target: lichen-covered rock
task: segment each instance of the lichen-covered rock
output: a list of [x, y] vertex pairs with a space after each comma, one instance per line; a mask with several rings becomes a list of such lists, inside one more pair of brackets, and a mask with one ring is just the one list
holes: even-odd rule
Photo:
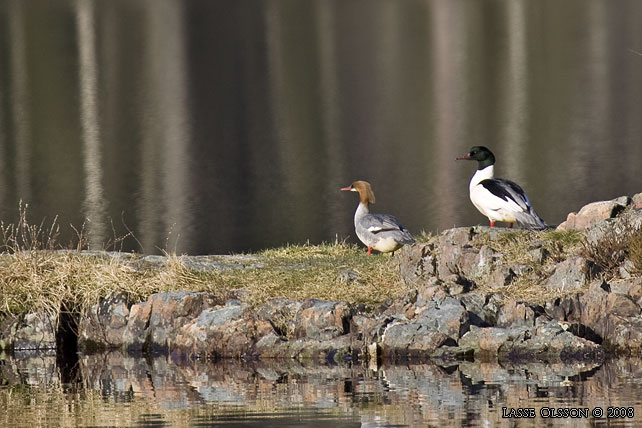
[[262, 359], [291, 359], [301, 361], [311, 361], [317, 363], [340, 363], [346, 360], [353, 360], [359, 357], [361, 347], [359, 343], [355, 343], [351, 335], [346, 335], [340, 336], [327, 340], [298, 339], [286, 341], [276, 339], [268, 335], [264, 337], [269, 340], [264, 344], [264, 340], [260, 340], [256, 346], [257, 355], [260, 355]]
[[149, 343], [149, 336], [150, 330], [148, 329], [152, 306], [151, 302], [147, 301], [131, 305], [129, 312], [129, 317], [122, 338], [122, 348], [129, 353], [138, 354], [142, 352], [144, 347]]
[[435, 252], [435, 247], [433, 243], [421, 243], [414, 245], [407, 245], [402, 248], [399, 253], [400, 272], [403, 279], [407, 284], [421, 285], [432, 280], [436, 274], [436, 264], [437, 258]]
[[[249, 312], [247, 307], [237, 300], [231, 299], [223, 306], [210, 307], [203, 309], [196, 318], [186, 322], [179, 330], [174, 343], [170, 344], [170, 351], [195, 356], [210, 358], [237, 358], [256, 355], [255, 348], [258, 341], [267, 337], [278, 337], [272, 326], [268, 321], [258, 320]], [[270, 343], [271, 347], [276, 343]]]
[[580, 290], [587, 284], [588, 284], [597, 271], [597, 269], [594, 264], [583, 257], [579, 256], [574, 256], [556, 265], [554, 272], [544, 283], [545, 287], [551, 290], [572, 291]]
[[447, 280], [452, 275], [462, 276], [468, 279], [472, 279], [477, 276], [475, 271], [479, 258], [479, 250], [471, 246], [461, 246], [453, 244], [440, 242], [440, 252], [437, 267], [438, 277], [443, 280]]
[[611, 292], [622, 295], [630, 297], [639, 307], [642, 302], [642, 278], [638, 277], [636, 278], [631, 278], [615, 280], [609, 282], [609, 287]]
[[638, 317], [624, 317], [617, 315], [608, 315], [607, 319], [610, 324], [608, 331], [609, 335], [603, 343], [610, 348], [631, 354], [639, 354], [642, 349], [642, 320]]
[[502, 305], [500, 297], [496, 294], [486, 293], [477, 291], [461, 296], [460, 300], [468, 312], [468, 316], [470, 324], [480, 327], [488, 327], [496, 325], [499, 312]]
[[180, 330], [175, 343], [170, 348], [171, 353], [208, 358], [279, 358], [321, 361], [337, 361], [347, 358], [356, 358], [363, 344], [354, 334], [349, 334], [353, 308], [345, 303], [314, 300], [303, 302], [296, 302], [286, 299], [275, 299], [262, 306], [256, 311], [236, 300], [230, 300], [223, 306], [217, 306], [204, 309], [197, 318], [185, 324]]
[[494, 327], [481, 327], [471, 326], [469, 332], [462, 336], [458, 343], [459, 347], [466, 349], [472, 349], [476, 357], [484, 358], [489, 357], [496, 357], [499, 353], [500, 349], [507, 343], [511, 342], [522, 335], [529, 328], [523, 327], [515, 328], [511, 329]]
[[296, 316], [303, 306], [303, 302], [282, 298], [271, 299], [257, 309], [257, 318], [271, 323], [277, 334], [286, 338], [294, 338], [294, 334], [296, 325]]
[[585, 229], [595, 224], [599, 221], [615, 217], [631, 204], [631, 198], [627, 196], [623, 196], [612, 200], [595, 202], [586, 205], [581, 208], [579, 212], [575, 213], [569, 213], [566, 221], [560, 224], [557, 228], [559, 230], [564, 230]]
[[[435, 277], [433, 277], [432, 281], [428, 282], [423, 286], [416, 289], [416, 295], [414, 301], [415, 308], [427, 307], [431, 301], [445, 299], [448, 295], [452, 295], [449, 288], [453, 287], [451, 283], [440, 280]], [[385, 312], [389, 313], [391, 312], [387, 311]]]
[[548, 358], [561, 359], [594, 359], [603, 357], [603, 351], [600, 345], [586, 339], [577, 336], [567, 330], [567, 325], [554, 321], [545, 321], [540, 323], [515, 339], [509, 344], [504, 345], [500, 351], [500, 357], [526, 359], [544, 359]]
[[2, 327], [2, 336], [0, 339], [0, 348], [5, 349], [12, 349], [13, 351], [24, 350], [48, 350], [56, 348], [56, 340], [57, 316], [42, 312], [36, 313], [28, 313], [22, 316], [11, 318], [4, 321]]
[[531, 327], [535, 325], [537, 314], [532, 305], [514, 301], [509, 301], [500, 308], [497, 318], [496, 327]]
[[481, 281], [501, 281], [502, 285], [509, 283], [513, 276], [509, 269], [499, 272], [494, 279], [490, 275], [500, 262], [503, 256], [488, 245], [482, 245], [479, 249], [470, 245], [469, 243], [461, 244], [461, 242], [470, 242], [460, 236], [471, 237], [475, 235], [474, 229], [455, 229], [459, 233], [446, 233], [439, 237], [439, 257], [436, 264], [438, 279], [459, 283], [466, 282], [477, 283]]
[[85, 352], [121, 347], [123, 343], [123, 335], [127, 326], [130, 313], [131, 301], [127, 296], [121, 293], [115, 293], [107, 297], [103, 298], [95, 305], [91, 307], [80, 321], [78, 327], [78, 346]]
[[[423, 306], [422, 302], [417, 300], [420, 298], [420, 292], [416, 289], [411, 289], [402, 296], [395, 299], [391, 299], [387, 302], [380, 306], [379, 311], [381, 315], [396, 318], [402, 316], [410, 319], [416, 315], [417, 308]], [[426, 295], [431, 294], [437, 294], [439, 288], [435, 287], [422, 287], [421, 290], [424, 291]]]
[[550, 254], [550, 253], [547, 249], [540, 246], [531, 249], [527, 252], [533, 262], [539, 264], [543, 264], [549, 258]]
[[151, 295], [145, 304], [133, 305], [130, 309], [130, 316], [123, 335], [123, 348], [131, 352], [147, 351], [152, 353], [159, 352], [165, 352], [174, 347], [181, 327], [199, 316], [204, 309], [216, 305], [216, 301], [211, 294], [199, 292], [169, 292], [165, 293], [158, 293]]
[[513, 280], [517, 276], [514, 270], [509, 266], [500, 266], [487, 275], [486, 280], [488, 285], [492, 288], [496, 289], [510, 285]]
[[603, 357], [603, 351], [599, 344], [577, 336], [567, 330], [567, 326], [558, 322], [544, 320], [531, 327], [519, 327], [503, 328], [493, 327], [483, 328], [471, 327], [470, 331], [459, 340], [459, 347], [466, 349], [473, 349], [476, 357], [483, 359], [493, 358], [513, 360], [518, 359], [532, 360], [537, 359], [594, 359]]
[[439, 247], [443, 247], [447, 244], [464, 247], [463, 246], [469, 245], [472, 240], [477, 233], [474, 227], [458, 227], [443, 231], [439, 237]]
[[[120, 347], [134, 353], [168, 352], [172, 355], [211, 358], [267, 358], [330, 361], [359, 358], [365, 360], [397, 359], [462, 358], [470, 354], [533, 359], [578, 355], [599, 354], [601, 343], [605, 348], [628, 351], [642, 350], [642, 282], [633, 252], [613, 272], [621, 278], [608, 283], [594, 280], [597, 270], [593, 263], [580, 256], [571, 256], [555, 265], [553, 261], [564, 255], [561, 239], [538, 233], [479, 226], [450, 229], [429, 242], [406, 246], [396, 255], [402, 277], [408, 286], [406, 293], [372, 307], [338, 301], [273, 299], [256, 308], [244, 304], [248, 291], [236, 291], [233, 299], [223, 302], [206, 293], [156, 293], [145, 302], [131, 304], [125, 296], [116, 294], [103, 299], [79, 321], [79, 345], [85, 352], [92, 347]], [[627, 208], [628, 198], [583, 207], [573, 227], [588, 224], [581, 234], [591, 244], [642, 227], [642, 210]], [[0, 332], [0, 346], [54, 347], [56, 343], [55, 319], [49, 321], [51, 327], [44, 326], [31, 314], [27, 320], [5, 320]], [[546, 303], [543, 308], [524, 300], [510, 300], [516, 280], [566, 295]], [[230, 267], [214, 256], [187, 258], [185, 264], [200, 271], [243, 268], [260, 262], [260, 257], [234, 259]], [[331, 278], [344, 285], [362, 285], [363, 278], [350, 266], [341, 266]], [[142, 258], [147, 270], [167, 261], [150, 256]], [[32, 333], [49, 333], [34, 340]], [[608, 218], [593, 222], [590, 218]]]
[[[642, 321], [640, 317], [642, 309], [631, 295], [613, 292], [609, 284], [602, 281], [594, 281], [586, 292], [576, 296], [571, 296], [546, 303], [546, 311], [554, 318], [576, 324], [590, 335], [596, 335], [605, 347], [619, 351], [642, 350]], [[638, 289], [633, 285], [629, 287], [625, 287], [620, 284], [617, 289], [629, 291], [637, 298]]]
[[419, 313], [417, 320], [445, 334], [449, 337], [456, 341], [469, 329], [469, 324], [468, 313], [460, 301], [452, 297], [447, 297], [441, 301], [437, 301], [433, 304], [428, 305], [424, 310]]
[[459, 337], [469, 329], [468, 313], [457, 299], [449, 297], [441, 301], [434, 301], [414, 318], [409, 320], [404, 317], [396, 319], [387, 325], [382, 336], [381, 347], [383, 357], [388, 359], [427, 358], [438, 348], [444, 345], [454, 345]]
[[294, 333], [294, 338], [304, 338], [318, 340], [328, 340], [340, 336], [349, 332], [349, 319], [352, 315], [352, 307], [344, 302], [334, 302], [311, 299], [306, 301], [296, 315]]
[[633, 262], [631, 260], [625, 259], [623, 263], [618, 268], [618, 272], [621, 278], [624, 279], [634, 279], [633, 276], [637, 270], [637, 268]]
[[357, 314], [351, 318], [351, 329], [353, 340], [353, 348], [358, 349], [363, 359], [372, 361], [376, 361], [381, 354], [381, 343], [388, 324], [394, 321], [393, 317], [379, 315], [377, 316], [369, 316]]
[[179, 329], [186, 323], [199, 316], [204, 309], [214, 306], [216, 302], [212, 295], [205, 293], [182, 292], [173, 292], [169, 293], [158, 293], [151, 296], [148, 301], [151, 305], [151, 311], [149, 321], [149, 345], [152, 351], [157, 350], [163, 350], [171, 349], [176, 341]]
[[427, 359], [438, 348], [444, 345], [448, 345], [453, 344], [453, 340], [445, 334], [436, 330], [426, 322], [426, 318], [422, 318], [411, 322], [404, 322], [399, 320], [390, 324], [387, 328], [383, 336], [381, 344], [382, 356], [388, 360], [411, 359], [415, 358], [422, 359]]

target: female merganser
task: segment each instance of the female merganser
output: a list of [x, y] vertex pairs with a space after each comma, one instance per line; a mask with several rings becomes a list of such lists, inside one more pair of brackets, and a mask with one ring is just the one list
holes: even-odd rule
[[365, 181], [355, 181], [349, 186], [339, 189], [343, 191], [350, 191], [359, 192], [360, 202], [355, 213], [354, 220], [355, 230], [358, 237], [368, 248], [368, 254], [370, 255], [372, 249], [385, 253], [395, 251], [405, 244], [416, 242], [413, 237], [394, 216], [385, 214], [370, 214], [368, 205], [375, 202], [375, 198], [370, 184]]
[[493, 154], [488, 148], [481, 146], [471, 147], [470, 152], [456, 160], [478, 160], [478, 168], [471, 180], [469, 186], [470, 198], [475, 207], [484, 215], [489, 218], [490, 226], [494, 227], [496, 221], [509, 222], [511, 229], [515, 222], [525, 228], [540, 229], [547, 227], [545, 223], [534, 210], [522, 188], [517, 184], [509, 180], [494, 178], [494, 168], [495, 158]]

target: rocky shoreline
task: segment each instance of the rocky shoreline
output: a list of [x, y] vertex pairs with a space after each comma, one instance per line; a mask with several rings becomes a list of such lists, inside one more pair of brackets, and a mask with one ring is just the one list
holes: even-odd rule
[[[375, 307], [340, 301], [273, 299], [257, 307], [244, 303], [242, 290], [224, 300], [203, 292], [170, 292], [153, 294], [145, 302], [136, 302], [120, 293], [107, 296], [72, 324], [60, 322], [65, 314], [30, 313], [17, 318], [5, 319], [0, 326], [0, 346], [6, 351], [60, 349], [64, 343], [72, 341], [83, 354], [118, 348], [132, 355], [168, 354], [178, 358], [288, 359], [329, 362], [362, 361], [371, 363], [413, 360], [480, 360], [599, 361], [613, 354], [639, 355], [642, 345], [642, 276], [632, 260], [624, 255], [608, 270], [589, 258], [577, 254], [560, 261], [551, 256], [548, 242], [531, 242], [518, 250], [529, 263], [516, 263], [500, 250], [502, 243], [521, 231], [476, 226], [450, 229], [429, 241], [405, 247], [394, 256], [399, 260], [401, 275], [410, 288], [405, 295]], [[557, 231], [581, 230], [584, 243], [598, 248], [614, 236], [637, 233], [642, 225], [642, 194], [587, 205], [558, 226]], [[528, 294], [507, 296], [503, 289], [518, 289], [522, 283], [529, 283], [551, 298], [534, 301]], [[199, 269], [223, 269], [202, 257], [185, 257], [185, 263]], [[337, 281], [358, 281], [358, 274], [346, 269], [337, 274]], [[163, 257], [153, 256], [154, 263], [164, 263]]]

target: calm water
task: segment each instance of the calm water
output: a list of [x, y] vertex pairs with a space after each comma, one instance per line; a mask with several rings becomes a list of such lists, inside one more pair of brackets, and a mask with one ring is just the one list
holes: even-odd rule
[[139, 241], [128, 240], [124, 249], [153, 253], [165, 248], [194, 254], [239, 252], [292, 243], [331, 241], [348, 237], [353, 241], [352, 218], [356, 197], [337, 190], [357, 178], [371, 181], [378, 199], [375, 210], [396, 214], [415, 233], [486, 222], [468, 201], [467, 185], [475, 165], [453, 161], [473, 145], [489, 145], [498, 155], [498, 174], [522, 183], [542, 218], [555, 225], [586, 202], [642, 192], [642, 2], [635, 0], [506, 0], [483, 1], [449, 0], [326, 0], [322, 1], [276, 0], [0, 0], [0, 217], [6, 222], [16, 221], [19, 200], [28, 202], [31, 222], [50, 221], [57, 215], [65, 238], [75, 234], [68, 225], [85, 226], [93, 247], [131, 230]]
[[[307, 366], [296, 363], [233, 363], [177, 362], [163, 358], [149, 360], [126, 357], [119, 353], [81, 357], [75, 366], [62, 370], [56, 366], [55, 357], [2, 356], [0, 398], [4, 411], [0, 418], [2, 427], [187, 427], [210, 426], [255, 427], [335, 427], [516, 426], [639, 426], [642, 418], [642, 362], [638, 360], [614, 360], [601, 365], [580, 364], [566, 365], [560, 363], [519, 365], [488, 363], [463, 363], [446, 367], [429, 364], [386, 366], [377, 368], [329, 366]], [[502, 418], [511, 408], [532, 408], [536, 415], [534, 419], [511, 420]], [[589, 418], [543, 418], [561, 412], [561, 408], [589, 409]], [[607, 418], [609, 406], [625, 409], [627, 417]], [[604, 416], [598, 419], [591, 414], [604, 410]]]

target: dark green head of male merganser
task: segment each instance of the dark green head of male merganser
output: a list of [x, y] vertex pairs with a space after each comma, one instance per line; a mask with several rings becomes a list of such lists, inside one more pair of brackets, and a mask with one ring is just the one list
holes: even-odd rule
[[494, 165], [495, 161], [495, 158], [492, 152], [487, 148], [483, 146], [473, 146], [467, 154], [463, 156], [455, 159], [460, 160], [474, 160], [478, 161], [478, 171], [487, 167], [487, 166]]

